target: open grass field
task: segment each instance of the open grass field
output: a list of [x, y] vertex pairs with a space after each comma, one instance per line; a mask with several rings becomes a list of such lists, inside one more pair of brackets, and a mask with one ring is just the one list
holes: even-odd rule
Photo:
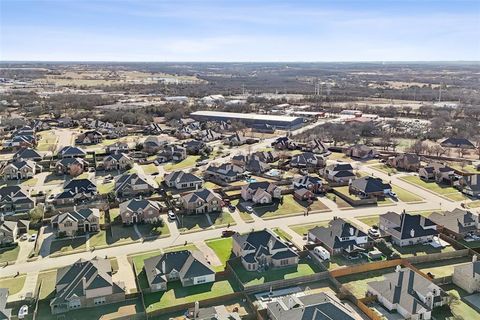
[[23, 287], [25, 282], [26, 276], [25, 274], [22, 274], [16, 277], [2, 278], [0, 278], [0, 288], [7, 288], [9, 291], [9, 295], [13, 295], [20, 292], [21, 291]]
[[215, 253], [223, 265], [217, 271], [223, 271], [226, 265], [227, 260], [229, 260], [232, 254], [233, 239], [230, 237], [228, 238], [222, 238], [209, 240], [205, 241], [205, 242], [209, 248], [210, 247]]
[[433, 246], [426, 244], [418, 244], [416, 245], [406, 246], [402, 247], [394, 245], [392, 245], [393, 250], [399, 254], [402, 258], [406, 258], [414, 256], [425, 255], [434, 253], [438, 253], [443, 252], [441, 253], [455, 251], [455, 250], [452, 246], [448, 246], [444, 248], [434, 248]]
[[0, 263], [3, 263], [15, 261], [17, 258], [20, 250], [20, 246], [17, 245], [17, 246], [10, 248], [2, 248], [0, 251]]
[[298, 234], [302, 236], [308, 233], [308, 229], [309, 230], [317, 226], [324, 226], [328, 225], [329, 221], [325, 220], [327, 221], [321, 221], [313, 223], [307, 224], [302, 224], [292, 225], [288, 227]]
[[310, 275], [322, 271], [315, 265], [307, 259], [300, 259], [298, 266], [295, 266], [278, 269], [273, 269], [262, 272], [248, 271], [243, 267], [240, 262], [235, 262], [232, 267], [242, 283], [243, 283], [247, 286], [255, 285], [277, 280], [286, 279], [290, 279], [303, 276]]
[[200, 158], [200, 156], [189, 155], [186, 159], [177, 163], [169, 163], [164, 166], [165, 170], [171, 172], [169, 171], [181, 170], [192, 167], [194, 167], [196, 163]]
[[421, 179], [417, 176], [406, 176], [399, 178], [402, 180], [420, 187], [429, 191], [437, 194], [447, 198], [454, 201], [459, 201], [469, 199], [456, 189], [452, 187], [440, 185], [435, 182], [426, 182]]

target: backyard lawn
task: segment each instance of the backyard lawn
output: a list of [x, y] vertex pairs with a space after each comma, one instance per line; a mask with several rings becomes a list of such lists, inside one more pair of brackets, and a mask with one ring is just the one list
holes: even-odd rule
[[145, 165], [141, 165], [141, 167], [143, 170], [145, 174], [150, 175], [154, 174], [159, 172], [157, 167], [152, 163], [152, 164]]
[[216, 282], [186, 287], [182, 287], [180, 281], [169, 282], [167, 291], [147, 294], [144, 296], [146, 311], [150, 312], [172, 306], [177, 305], [210, 299], [234, 293], [237, 289], [233, 281], [227, 280], [216, 281]]
[[267, 282], [285, 279], [290, 279], [294, 278], [313, 274], [322, 270], [307, 259], [300, 259], [298, 266], [295, 266], [278, 269], [273, 269], [262, 272], [251, 271], [247, 271], [239, 261], [236, 261], [232, 266], [236, 274], [239, 278], [241, 282], [247, 286], [262, 284]]
[[171, 171], [180, 170], [195, 166], [196, 162], [200, 159], [200, 156], [189, 155], [186, 159], [177, 163], [169, 163], [165, 165], [164, 169], [167, 171]]
[[454, 285], [448, 285], [442, 287], [446, 292], [456, 298], [450, 307], [446, 306], [434, 309], [432, 313], [432, 318], [440, 320], [445, 320], [468, 319], [478, 319], [478, 312], [467, 304], [462, 299], [469, 294], [460, 288]]
[[0, 263], [11, 262], [16, 260], [18, 256], [20, 250], [20, 246], [17, 245], [17, 246], [10, 248], [2, 248], [0, 252]]
[[269, 219], [273, 218], [280, 217], [287, 215], [298, 214], [302, 214], [306, 209], [294, 199], [292, 195], [283, 195], [283, 203], [276, 199], [272, 205], [256, 206], [255, 205], [254, 210], [257, 215], [263, 218]]
[[20, 292], [21, 291], [23, 287], [25, 282], [26, 276], [27, 275], [23, 274], [16, 277], [2, 278], [0, 278], [0, 288], [7, 288], [9, 292], [9, 295], [13, 295]]
[[113, 180], [112, 182], [106, 183], [99, 183], [97, 187], [98, 193], [101, 194], [107, 194], [114, 191], [115, 183]]
[[298, 234], [302, 236], [308, 233], [308, 229], [309, 230], [317, 226], [324, 226], [328, 225], [329, 221], [325, 220], [327, 221], [321, 221], [313, 223], [307, 224], [302, 224], [292, 225], [288, 227]]
[[464, 257], [445, 260], [437, 261], [415, 264], [416, 268], [425, 273], [429, 272], [435, 276], [435, 278], [449, 276], [453, 275], [454, 267], [463, 264], [470, 262], [472, 260], [470, 256], [466, 256]]
[[367, 283], [374, 281], [384, 280], [384, 275], [389, 273], [394, 272], [394, 268], [386, 268], [383, 269], [372, 271], [355, 274], [337, 278], [337, 280], [344, 284], [349, 291], [357, 298], [361, 298], [365, 297], [365, 294], [367, 290]]
[[205, 242], [209, 248], [210, 247], [215, 253], [219, 259], [222, 263], [223, 264], [218, 271], [223, 271], [225, 267], [227, 259], [228, 260], [229, 260], [232, 254], [233, 239], [230, 236], [229, 238], [225, 238], [215, 239], [205, 241]]
[[392, 249], [399, 254], [403, 258], [407, 258], [407, 257], [423, 255], [435, 253], [456, 251], [455, 250], [451, 245], [444, 248], [436, 248], [428, 244], [419, 244], [401, 247], [396, 245], [392, 244]]

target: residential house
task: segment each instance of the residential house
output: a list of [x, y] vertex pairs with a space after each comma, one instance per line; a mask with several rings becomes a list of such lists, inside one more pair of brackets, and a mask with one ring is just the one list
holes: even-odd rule
[[231, 182], [239, 180], [243, 176], [244, 170], [242, 167], [229, 163], [224, 163], [218, 166], [212, 164], [208, 166], [208, 167], [205, 171], [205, 177], [212, 177], [219, 180], [227, 182]]
[[241, 196], [244, 201], [250, 201], [256, 204], [265, 204], [272, 203], [274, 199], [279, 199], [282, 197], [281, 192], [281, 188], [276, 185], [272, 183], [267, 181], [261, 182], [253, 182], [248, 184], [241, 187]]
[[9, 294], [9, 292], [8, 288], [0, 288], [0, 319], [4, 320], [8, 320], [12, 319], [12, 312], [13, 308], [7, 308], [7, 302]]
[[378, 152], [374, 149], [365, 145], [359, 144], [347, 148], [345, 151], [345, 154], [353, 158], [365, 160], [366, 159], [370, 159], [375, 157], [378, 156]]
[[291, 158], [290, 162], [290, 166], [296, 168], [319, 168], [324, 166], [325, 165], [325, 161], [322, 156], [317, 155], [311, 152], [303, 152], [303, 153], [295, 155]]
[[293, 188], [296, 189], [307, 189], [313, 192], [314, 193], [321, 193], [323, 190], [323, 184], [321, 179], [317, 177], [308, 175], [300, 175], [302, 176], [297, 176], [293, 178], [292, 183]]
[[450, 184], [450, 185], [454, 183], [455, 177], [455, 172], [453, 168], [437, 162], [435, 162], [419, 169], [419, 177], [424, 180], [429, 181], [435, 181], [438, 183]]
[[162, 134], [164, 130], [162, 128], [160, 124], [156, 123], [152, 123], [144, 127], [144, 131], [143, 129], [144, 134], [149, 135], [158, 135]]
[[157, 136], [148, 136], [143, 143], [143, 151], [149, 154], [154, 154], [161, 150], [167, 143], [167, 141]]
[[81, 174], [88, 168], [88, 164], [84, 159], [80, 158], [64, 158], [59, 160], [58, 160], [55, 165], [55, 172], [58, 174], [67, 174], [73, 176], [77, 176]]
[[420, 158], [418, 155], [411, 153], [403, 153], [405, 154], [400, 154], [394, 157], [392, 157], [387, 160], [387, 164], [395, 168], [400, 170], [411, 171], [417, 172], [419, 170], [420, 166]]
[[343, 182], [347, 182], [356, 178], [356, 176], [353, 171], [353, 167], [348, 163], [335, 163], [329, 165], [325, 167], [324, 172], [324, 177], [330, 181], [342, 183]]
[[207, 189], [200, 189], [182, 195], [180, 198], [181, 207], [182, 207], [186, 214], [195, 214], [215, 212], [221, 211], [222, 201], [221, 197], [215, 193]]
[[204, 257], [202, 252], [198, 251], [181, 250], [181, 251], [168, 252], [144, 260], [144, 269], [151, 292], [166, 291], [168, 282], [180, 280], [183, 287], [191, 286], [214, 282], [215, 280], [215, 272]]
[[156, 185], [145, 176], [134, 173], [131, 174], [127, 173], [115, 178], [115, 194], [118, 199], [128, 198], [152, 194], [156, 187]]
[[13, 159], [14, 159], [18, 161], [24, 161], [28, 160], [35, 161], [40, 161], [43, 159], [42, 155], [38, 153], [35, 149], [29, 148], [23, 148], [21, 149], [20, 149], [14, 154]]
[[293, 294], [274, 298], [272, 302], [268, 302], [266, 306], [268, 318], [270, 320], [294, 320], [299, 319], [310, 320], [317, 319], [328, 320], [326, 319], [358, 320], [363, 318], [347, 304], [342, 303], [335, 297], [326, 292], [319, 292], [319, 293], [300, 295]]
[[185, 142], [182, 146], [186, 148], [187, 153], [193, 155], [202, 155], [210, 153], [211, 149], [205, 142], [196, 140], [192, 140]]
[[272, 147], [279, 150], [296, 150], [298, 146], [297, 145], [296, 143], [289, 138], [287, 137], [279, 137], [273, 142], [272, 143]]
[[95, 184], [90, 180], [85, 178], [83, 179], [71, 179], [64, 187], [64, 191], [54, 196], [53, 203], [57, 205], [69, 205], [73, 204], [92, 200], [97, 194], [97, 188]]
[[30, 221], [26, 220], [11, 221], [2, 219], [0, 222], [0, 246], [11, 244], [15, 242], [23, 233], [28, 233]]
[[479, 219], [478, 214], [473, 213], [469, 211], [456, 208], [452, 211], [445, 211], [444, 213], [434, 212], [428, 217], [433, 222], [438, 226], [437, 229], [442, 229], [452, 237], [456, 239], [462, 239], [466, 236], [472, 234], [478, 234], [480, 230]]
[[80, 259], [68, 266], [63, 267], [57, 270], [55, 286], [55, 297], [50, 301], [51, 312], [53, 315], [77, 309], [104, 305], [111, 303], [120, 302], [125, 300], [125, 284], [122, 282], [114, 282], [112, 278], [112, 267], [109, 259], [96, 257], [90, 260]]
[[168, 161], [172, 161], [179, 162], [185, 159], [186, 159], [187, 155], [186, 148], [183, 147], [178, 145], [166, 145], [157, 155], [157, 161], [161, 163], [167, 162]]
[[448, 295], [441, 288], [425, 277], [408, 268], [402, 268], [398, 266], [395, 272], [384, 275], [384, 279], [367, 283], [367, 289], [368, 295], [376, 296], [380, 304], [391, 312], [396, 311], [405, 319], [420, 320], [424, 320], [432, 319], [432, 309], [448, 304]]
[[272, 163], [278, 161], [280, 158], [277, 152], [269, 151], [258, 151], [256, 152], [251, 154], [251, 158], [255, 158], [265, 163]]
[[225, 144], [229, 145], [230, 146], [239, 146], [243, 145], [247, 143], [248, 138], [243, 135], [243, 134], [236, 132], [232, 135], [227, 137], [223, 140]]
[[197, 189], [201, 188], [203, 184], [203, 180], [195, 175], [194, 174], [182, 171], [174, 171], [164, 176], [164, 182], [168, 187], [178, 189], [176, 190], [189, 189], [193, 189], [191, 188]]
[[91, 131], [86, 131], [77, 136], [75, 142], [77, 144], [89, 145], [90, 144], [96, 144], [100, 143], [103, 139], [103, 134], [96, 130], [89, 130]]
[[27, 212], [34, 208], [35, 203], [33, 199], [19, 186], [4, 186], [0, 188], [0, 212], [7, 215], [17, 213]]
[[463, 193], [471, 197], [480, 198], [480, 174], [473, 174], [475, 175], [470, 175], [461, 177], [458, 182], [455, 182], [456, 187], [460, 189], [462, 193]]
[[398, 214], [394, 212], [388, 212], [380, 216], [379, 223], [379, 228], [381, 233], [390, 236], [393, 243], [401, 247], [406, 246], [430, 242], [435, 237], [439, 234], [436, 224], [431, 220], [421, 215], [411, 215], [405, 212]]
[[222, 134], [219, 133], [211, 129], [207, 129], [200, 131], [196, 136], [197, 139], [206, 142], [208, 142], [222, 139]]
[[464, 290], [470, 294], [480, 292], [480, 261], [477, 261], [477, 255], [474, 255], [471, 262], [464, 264], [455, 265], [452, 278], [452, 282], [457, 286]]
[[313, 139], [305, 144], [302, 148], [303, 151], [316, 153], [317, 154], [321, 154], [328, 153], [328, 146], [319, 139]]
[[348, 256], [355, 256], [360, 252], [364, 252], [373, 247], [373, 241], [369, 238], [367, 234], [350, 223], [340, 218], [335, 217], [325, 226], [317, 226], [308, 231], [308, 240], [321, 245], [330, 252], [331, 255], [337, 255], [342, 254]]
[[460, 148], [471, 149], [475, 149], [475, 144], [465, 138], [451, 137], [446, 139], [440, 143], [441, 146], [447, 148]]
[[236, 309], [232, 310], [224, 305], [217, 305], [219, 306], [214, 306], [199, 308], [195, 307], [189, 308], [188, 313], [186, 320], [190, 319], [201, 320], [210, 320], [214, 319], [225, 320], [241, 320], [241, 317]]
[[58, 153], [58, 158], [82, 158], [86, 156], [86, 152], [80, 148], [79, 147], [69, 146], [65, 146], [67, 147], [63, 147]]
[[20, 180], [32, 178], [37, 172], [37, 171], [41, 171], [41, 167], [38, 166], [34, 161], [30, 160], [23, 160], [19, 161], [14, 161], [9, 163], [3, 168], [2, 173], [3, 178], [9, 180]]
[[109, 155], [104, 158], [103, 164], [103, 168], [106, 170], [123, 170], [130, 169], [133, 165], [133, 159], [128, 155], [124, 153], [115, 153]]
[[120, 204], [119, 208], [122, 221], [125, 224], [133, 224], [146, 222], [149, 223], [155, 223], [162, 220], [160, 216], [162, 209], [159, 202], [142, 199], [131, 199]]
[[106, 145], [105, 152], [110, 154], [121, 153], [125, 153], [129, 151], [130, 149], [127, 143], [119, 141], [118, 141], [114, 143], [107, 146]]
[[253, 231], [247, 234], [243, 234], [235, 233], [233, 236], [233, 242], [232, 251], [236, 257], [239, 257], [244, 268], [248, 271], [263, 271], [272, 268], [290, 267], [297, 266], [299, 261], [299, 257], [297, 253], [292, 250], [287, 244], [271, 231], [267, 229], [257, 231]]
[[392, 190], [392, 186], [388, 183], [384, 183], [381, 178], [376, 178], [371, 176], [367, 176], [352, 180], [349, 185], [349, 192], [353, 194], [359, 195], [360, 197], [367, 198], [382, 198]]
[[99, 209], [95, 208], [86, 208], [82, 209], [75, 209], [71, 211], [62, 213], [56, 215], [51, 218], [51, 224], [53, 229], [56, 230], [59, 235], [74, 236], [79, 233], [84, 233], [95, 232], [100, 230], [100, 213]]
[[316, 198], [316, 197], [313, 192], [308, 189], [304, 188], [299, 188], [301, 189], [295, 189], [293, 195], [296, 200], [301, 201], [308, 201]]

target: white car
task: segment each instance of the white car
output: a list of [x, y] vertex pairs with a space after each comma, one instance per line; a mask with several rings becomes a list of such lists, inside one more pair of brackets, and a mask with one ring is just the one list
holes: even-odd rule
[[251, 212], [249, 213], [253, 212], [253, 208], [250, 206], [246, 206], [245, 208], [247, 212]]
[[174, 220], [178, 219], [177, 218], [175, 214], [172, 210], [169, 210], [168, 213], [168, 218], [173, 221]]
[[32, 242], [36, 241], [37, 237], [37, 234], [33, 234], [29, 239], [30, 242]]
[[380, 236], [380, 233], [378, 229], [370, 228], [368, 231], [368, 235], [370, 235], [372, 237], [376, 238]]
[[26, 233], [24, 234], [20, 237], [21, 242], [22, 241], [28, 240], [28, 234]]
[[19, 310], [18, 315], [18, 319], [24, 319], [28, 314], [28, 305], [23, 305]]

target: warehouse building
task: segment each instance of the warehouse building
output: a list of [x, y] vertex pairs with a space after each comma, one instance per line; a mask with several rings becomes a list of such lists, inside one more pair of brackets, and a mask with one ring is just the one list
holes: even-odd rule
[[240, 121], [251, 127], [262, 125], [267, 125], [272, 126], [278, 129], [284, 129], [286, 130], [298, 128], [304, 124], [304, 119], [301, 117], [270, 115], [247, 113], [218, 112], [214, 111], [197, 111], [190, 114], [191, 118], [201, 121]]

